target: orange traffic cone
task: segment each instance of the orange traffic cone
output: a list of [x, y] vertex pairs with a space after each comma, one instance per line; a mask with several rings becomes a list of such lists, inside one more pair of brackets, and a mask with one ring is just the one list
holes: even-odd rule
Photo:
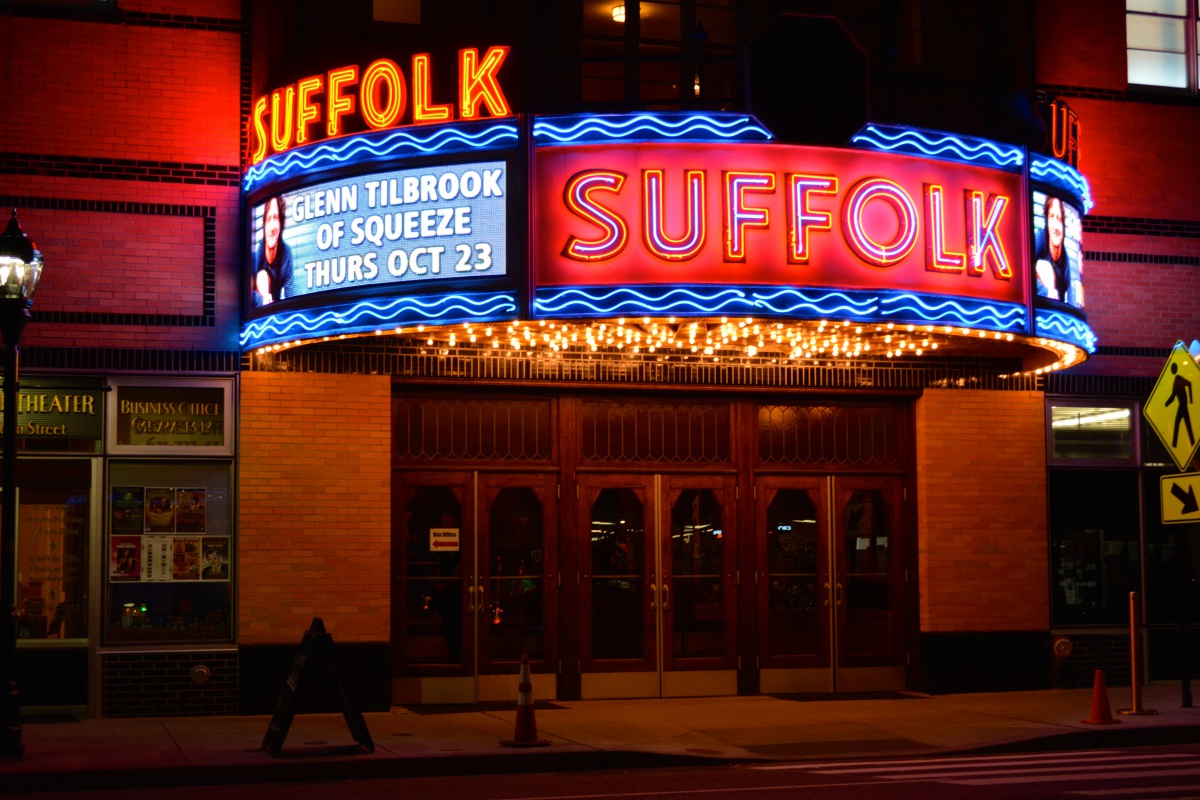
[[1097, 669], [1095, 672], [1092, 704], [1090, 718], [1081, 721], [1084, 723], [1102, 725], [1117, 724], [1121, 721], [1114, 719], [1111, 712], [1103, 670]]
[[502, 745], [514, 747], [533, 747], [548, 746], [550, 741], [538, 739], [532, 693], [532, 687], [529, 670], [528, 656], [523, 654], [520, 671], [514, 738], [510, 740], [501, 740]]

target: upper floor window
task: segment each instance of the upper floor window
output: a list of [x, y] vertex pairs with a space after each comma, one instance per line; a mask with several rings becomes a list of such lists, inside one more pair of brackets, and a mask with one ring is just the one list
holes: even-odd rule
[[1198, 73], [1197, 52], [1197, 0], [1127, 0], [1126, 9], [1128, 84], [1196, 90]]

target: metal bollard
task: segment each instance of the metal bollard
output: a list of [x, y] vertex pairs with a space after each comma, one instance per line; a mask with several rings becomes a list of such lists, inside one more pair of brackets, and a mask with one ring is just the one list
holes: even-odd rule
[[1131, 699], [1132, 707], [1128, 709], [1119, 709], [1117, 713], [1125, 715], [1154, 715], [1159, 713], [1155, 710], [1149, 710], [1141, 708], [1141, 655], [1140, 618], [1137, 592], [1129, 592], [1130, 618], [1131, 681]]

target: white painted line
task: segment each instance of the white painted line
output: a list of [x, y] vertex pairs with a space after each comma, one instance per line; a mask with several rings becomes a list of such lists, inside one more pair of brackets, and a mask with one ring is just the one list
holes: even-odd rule
[[[749, 767], [756, 770], [781, 770], [824, 769], [834, 767], [847, 767], [877, 765], [914, 764], [937, 764], [941, 763], [952, 764], [967, 762], [985, 762], [1021, 758], [1022, 756], [1011, 754], [990, 756], [959, 756], [923, 759], [903, 759], [895, 758], [878, 761], [850, 761], [815, 763], [798, 763]], [[1031, 758], [1078, 755], [1078, 751], [1063, 751], [1056, 753], [1038, 753], [1025, 756]], [[1113, 750], [1092, 750], [1086, 752], [1097, 757], [1118, 752]]]
[[[1044, 775], [1017, 778], [982, 780], [962, 780], [956, 779], [943, 782], [959, 785], [981, 786], [1021, 784], [1041, 782], [1060, 782], [1085, 780], [1089, 781], [1112, 780], [1128, 780], [1143, 777], [1167, 777], [1200, 776], [1200, 768], [1183, 770], [1170, 770], [1140, 775], [1126, 772], [1099, 773], [1083, 775], [1060, 775], [1056, 776]], [[1146, 787], [1150, 790], [1161, 791], [1153, 787]]]
[[[964, 762], [947, 765], [946, 770], [984, 769], [1002, 766], [1011, 766], [1049, 764], [1067, 764], [1068, 766], [1054, 768], [1031, 766], [1027, 771], [1054, 769], [1086, 769], [1096, 765], [1127, 761], [1148, 761], [1158, 759], [1195, 759], [1193, 754], [1145, 754], [1141, 755], [1115, 756], [1098, 759], [1084, 759], [1042, 758], [1025, 760], [995, 761], [986, 763]], [[929, 771], [931, 766], [895, 766], [882, 770], [877, 768], [865, 769], [850, 769], [822, 770], [821, 774], [837, 775], [873, 773], [882, 775], [896, 773]], [[974, 774], [995, 774], [986, 772], [980, 772]], [[1018, 773], [1023, 770], [1013, 770]]]

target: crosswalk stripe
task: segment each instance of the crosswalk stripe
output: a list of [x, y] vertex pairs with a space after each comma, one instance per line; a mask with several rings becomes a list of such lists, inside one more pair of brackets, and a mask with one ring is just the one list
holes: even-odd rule
[[[840, 767], [852, 767], [878, 765], [893, 765], [900, 763], [908, 765], [919, 764], [954, 764], [972, 762], [991, 762], [1027, 758], [1057, 758], [1081, 755], [1075, 751], [1062, 751], [1055, 753], [1042, 753], [1023, 755], [1007, 754], [1003, 755], [968, 757], [960, 756], [920, 759], [905, 759], [901, 762], [894, 759], [875, 761], [849, 761], [814, 763], [809, 762], [752, 766], [751, 769], [772, 771], [779, 770], [813, 770]], [[1121, 751], [1107, 750], [1087, 751], [1086, 757], [1098, 759]]]
[[[1170, 759], [1191, 759], [1195, 757], [1190, 754], [1141, 754], [1143, 755], [1112, 756], [1101, 759], [1071, 759], [1065, 766], [1055, 767], [1038, 765], [1064, 764], [1064, 758], [1043, 758], [1022, 760], [996, 761], [984, 763], [963, 762], [946, 765], [946, 770], [936, 773], [930, 771], [937, 768], [926, 765], [910, 766], [906, 764], [889, 767], [885, 771], [878, 768], [833, 769], [818, 770], [823, 774], [840, 775], [873, 773], [885, 777], [890, 774], [899, 773], [929, 772], [933, 774], [944, 774], [948, 769], [959, 770], [992, 769], [996, 767], [1025, 766], [1029, 769], [1007, 770], [1011, 774], [1032, 771], [1079, 769], [1091, 769], [1099, 762], [1106, 765], [1116, 762], [1151, 761], [1162, 759], [1168, 759], [1160, 763], [1165, 766], [1171, 765]], [[1001, 774], [998, 772], [977, 772], [976, 774]], [[1131, 767], [1154, 766], [1148, 765], [1130, 764]]]
[[[1125, 788], [1094, 790], [1080, 790], [1069, 792], [1073, 794], [1078, 794], [1092, 796], [1115, 796], [1140, 794], [1151, 789], [1144, 787]], [[1193, 784], [1174, 786], [1158, 786], [1151, 788], [1155, 792], [1169, 792], [1196, 791], [1197, 787]], [[1172, 800], [1191, 800], [1186, 797], [1178, 798]], [[1200, 794], [1193, 797], [1200, 798]]]
[[[973, 786], [1006, 785], [1042, 782], [1046, 783], [1085, 780], [1089, 781], [1112, 780], [1126, 780], [1142, 776], [1128, 772], [1099, 773], [1062, 775], [1036, 775], [1032, 776], [980, 779], [965, 779], [953, 778], [940, 781], [956, 785]], [[1157, 778], [1193, 776], [1200, 776], [1200, 767], [1191, 769], [1168, 770], [1152, 773], [1151, 776]], [[905, 778], [911, 780], [911, 775]]]

